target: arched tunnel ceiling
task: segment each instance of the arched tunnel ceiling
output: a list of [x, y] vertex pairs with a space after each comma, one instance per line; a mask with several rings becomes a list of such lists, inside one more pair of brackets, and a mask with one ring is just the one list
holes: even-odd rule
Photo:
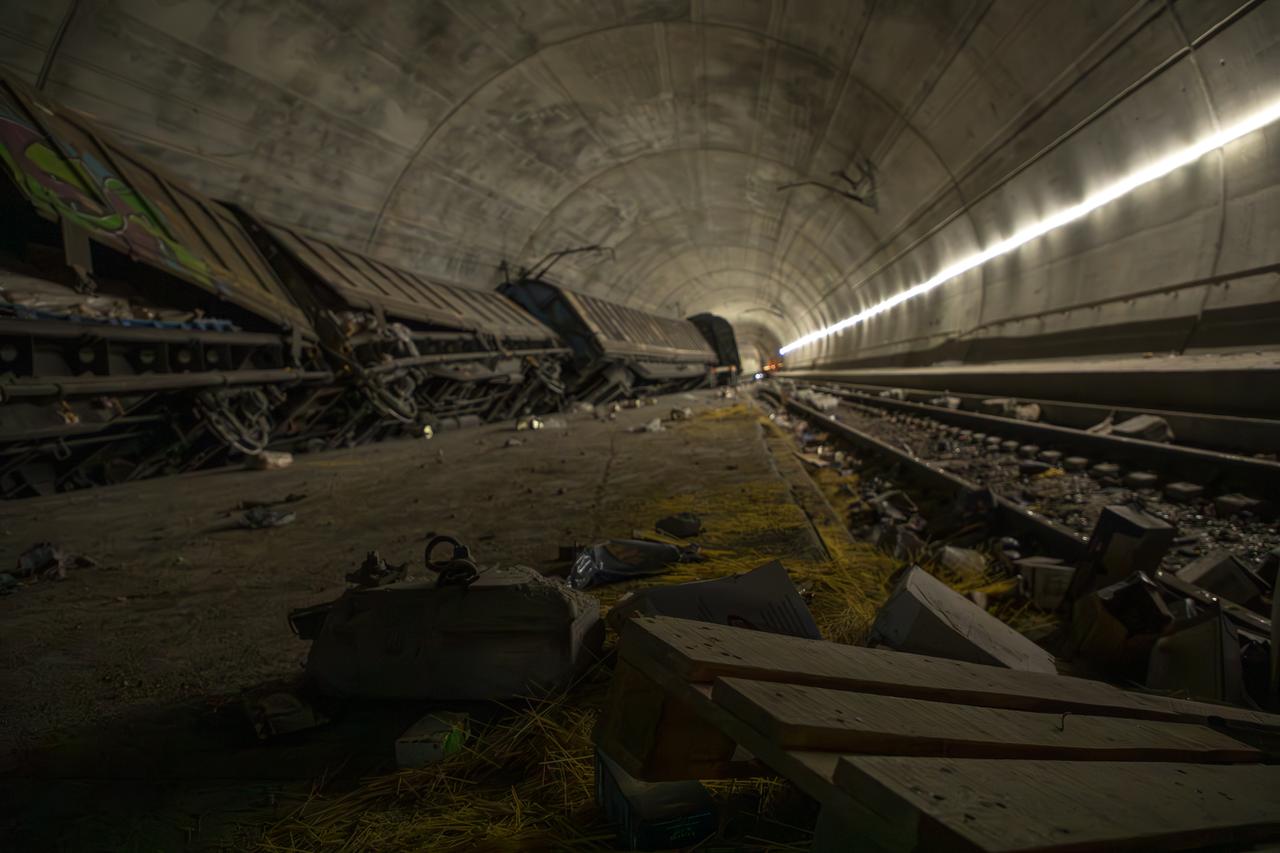
[[[600, 243], [614, 252], [566, 256], [553, 276], [572, 287], [666, 314], [714, 310], [742, 327], [753, 341], [781, 342], [843, 316], [930, 271], [954, 252], [970, 250], [1089, 182], [1091, 167], [1106, 173], [1162, 148], [1158, 135], [1212, 126], [1219, 112], [1242, 109], [1276, 68], [1277, 3], [1210, 0], [616, 0], [17, 0], [0, 29], [4, 65], [56, 98], [92, 114], [208, 192], [421, 272], [473, 287], [493, 286], [503, 262], [525, 265], [556, 249]], [[981, 327], [1000, 311], [953, 297], [925, 306], [929, 320], [897, 320], [860, 345], [878, 347]], [[1202, 266], [1204, 235], [1226, 228], [1222, 165], [1198, 181], [1168, 236], [1198, 235], [1183, 265]], [[813, 186], [779, 190], [787, 182], [826, 177], [868, 159], [877, 168], [878, 210]], [[1245, 69], [1202, 70], [1189, 47], [1209, 38], [1244, 51]], [[1086, 262], [1050, 250], [1027, 261], [1049, 281]], [[1061, 308], [1055, 298], [1024, 290], [1014, 300], [1024, 312]], [[1242, 193], [1272, 192], [1278, 180], [1274, 166], [1250, 180]], [[1113, 238], [1094, 234], [1073, 250], [1086, 259]], [[999, 288], [999, 275], [969, 288]], [[1273, 232], [1276, 216], [1251, 230]]]

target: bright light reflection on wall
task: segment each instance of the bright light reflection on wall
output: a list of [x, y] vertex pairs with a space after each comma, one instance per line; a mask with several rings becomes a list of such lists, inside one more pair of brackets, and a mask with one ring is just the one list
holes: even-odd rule
[[827, 327], [806, 334], [782, 347], [778, 352], [783, 355], [870, 319], [894, 307], [924, 294], [999, 256], [1010, 252], [1035, 239], [1072, 222], [1144, 185], [1162, 177], [1229, 143], [1280, 119], [1280, 99], [1241, 121], [1146, 166], [1111, 184], [1075, 205], [1058, 212], [1020, 231], [982, 251], [969, 256], [945, 268], [929, 279]]

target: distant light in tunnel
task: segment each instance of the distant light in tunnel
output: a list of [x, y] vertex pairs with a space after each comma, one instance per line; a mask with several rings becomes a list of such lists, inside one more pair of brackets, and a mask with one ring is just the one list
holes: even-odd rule
[[1080, 202], [1019, 231], [985, 250], [969, 256], [945, 268], [931, 278], [827, 327], [809, 333], [783, 346], [778, 352], [783, 355], [874, 317], [902, 303], [921, 295], [999, 256], [1010, 252], [1035, 239], [1072, 222], [1144, 185], [1168, 174], [1231, 142], [1280, 119], [1280, 100], [1277, 100], [1247, 118], [1126, 176]]

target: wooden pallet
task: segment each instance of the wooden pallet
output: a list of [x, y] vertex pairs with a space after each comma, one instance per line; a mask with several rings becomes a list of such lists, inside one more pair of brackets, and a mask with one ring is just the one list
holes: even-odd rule
[[1228, 841], [1237, 845], [1280, 838], [1280, 768], [1263, 762], [1280, 760], [1280, 715], [1128, 692], [1100, 682], [808, 640], [679, 619], [647, 617], [631, 620], [623, 630], [609, 704], [597, 732], [597, 744], [634, 776], [649, 781], [782, 775], [823, 805], [814, 849], [1046, 851], [1050, 850], [1185, 849]]

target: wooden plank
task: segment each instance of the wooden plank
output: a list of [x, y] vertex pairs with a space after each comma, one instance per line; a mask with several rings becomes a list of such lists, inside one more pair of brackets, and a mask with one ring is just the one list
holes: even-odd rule
[[1236, 765], [931, 758], [884, 756], [846, 756], [840, 759], [834, 778], [840, 788], [895, 827], [901, 850], [1057, 851], [1168, 850], [1227, 843], [1234, 847], [1280, 837], [1280, 767], [1265, 765]]
[[787, 749], [818, 749], [863, 754], [1130, 761], [1251, 762], [1261, 760], [1260, 752], [1221, 733], [1194, 724], [998, 709], [722, 677], [713, 683], [711, 699], [763, 735]]
[[885, 650], [848, 646], [665, 617], [641, 617], [630, 620], [624, 628], [618, 652], [627, 660], [651, 659], [662, 669], [685, 681], [708, 683], [721, 676], [797, 684], [997, 708], [1204, 723], [1211, 718], [1244, 723], [1257, 728], [1280, 731], [1280, 717], [1228, 706], [1187, 703], [1130, 693], [1104, 683], [1066, 676], [1026, 672]]
[[[645, 677], [650, 683], [649, 687], [659, 689], [678, 701], [701, 721], [719, 731], [753, 755], [759, 763], [793, 782], [809, 796], [844, 816], [846, 823], [857, 828], [859, 835], [859, 849], [871, 853], [896, 849], [891, 842], [894, 830], [877, 815], [863, 807], [834, 784], [834, 774], [841, 755], [833, 752], [797, 750], [787, 750], [762, 735], [713, 702], [710, 697], [711, 685], [689, 683], [656, 666], [652, 660], [640, 660], [634, 668], [634, 672]], [[649, 701], [639, 692], [635, 692], [638, 683], [628, 675], [628, 682], [611, 692], [610, 713], [618, 701], [628, 697], [638, 705]], [[597, 742], [603, 749], [609, 735], [608, 712], [596, 733]], [[761, 772], [758, 766], [751, 775], [760, 776]]]

